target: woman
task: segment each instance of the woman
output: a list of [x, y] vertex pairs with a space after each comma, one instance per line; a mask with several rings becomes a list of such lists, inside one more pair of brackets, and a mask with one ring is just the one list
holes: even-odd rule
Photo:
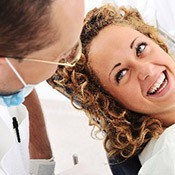
[[[154, 163], [158, 161], [160, 157], [165, 155], [167, 144], [159, 144], [165, 141], [162, 137], [167, 130], [172, 129], [171, 125], [175, 123], [175, 67], [174, 61], [168, 53], [168, 48], [159, 36], [157, 31], [143, 21], [139, 13], [135, 9], [115, 8], [109, 5], [105, 5], [88, 13], [84, 23], [81, 39], [83, 47], [83, 56], [74, 68], [61, 67], [48, 82], [55, 88], [67, 95], [71, 98], [72, 103], [76, 108], [84, 110], [89, 117], [90, 125], [98, 126], [105, 136], [104, 146], [110, 158], [115, 157], [116, 162], [112, 164], [125, 162], [138, 154], [142, 167], [139, 172], [141, 174], [155, 174], [166, 173], [168, 164], [164, 161], [164, 166], [155, 169]], [[169, 167], [169, 175], [175, 171]], [[161, 165], [160, 161], [157, 165]]]

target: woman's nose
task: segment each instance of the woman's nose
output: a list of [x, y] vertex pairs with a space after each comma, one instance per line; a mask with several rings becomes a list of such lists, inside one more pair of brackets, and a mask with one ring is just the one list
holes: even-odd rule
[[137, 68], [138, 70], [138, 79], [142, 81], [143, 81], [148, 78], [154, 74], [154, 65], [150, 63], [143, 63], [143, 62], [139, 64]]

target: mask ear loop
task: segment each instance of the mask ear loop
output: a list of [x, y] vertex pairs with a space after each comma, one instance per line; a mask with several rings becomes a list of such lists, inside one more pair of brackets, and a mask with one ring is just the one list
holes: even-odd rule
[[9, 58], [5, 58], [5, 59], [7, 63], [15, 74], [24, 86], [26, 86], [27, 85], [23, 79], [17, 71], [12, 64], [8, 59]]

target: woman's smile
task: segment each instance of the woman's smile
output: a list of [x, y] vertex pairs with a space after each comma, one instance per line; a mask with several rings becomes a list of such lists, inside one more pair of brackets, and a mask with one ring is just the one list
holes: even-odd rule
[[175, 83], [171, 82], [175, 80], [172, 78], [170, 78], [169, 72], [166, 70], [164, 70], [159, 76], [156, 81], [152, 84], [147, 93], [147, 96], [153, 98], [161, 98], [159, 97], [164, 98], [164, 97], [166, 98], [170, 93], [170, 96], [167, 98], [171, 98], [171, 90], [172, 91], [173, 91], [172, 93], [174, 93], [175, 86], [174, 88], [173, 86]]
[[153, 85], [152, 87], [151, 85], [151, 87], [147, 93], [147, 95], [153, 95], [161, 93], [163, 89], [164, 89], [167, 84], [167, 81], [166, 76], [164, 72], [163, 71], [157, 80]]
[[168, 79], [166, 73], [166, 71], [165, 71], [161, 72], [161, 73], [157, 79], [149, 89], [147, 93], [147, 96], [154, 96], [158, 97], [159, 96], [163, 96], [168, 90]]

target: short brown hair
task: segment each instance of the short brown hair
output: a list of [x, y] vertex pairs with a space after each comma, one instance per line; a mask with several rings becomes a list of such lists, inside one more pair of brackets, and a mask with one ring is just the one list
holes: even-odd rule
[[0, 3], [0, 55], [11, 56], [24, 56], [33, 52], [41, 49], [53, 42], [51, 38], [53, 34], [50, 27], [50, 7], [53, 0], [1, 0]]

